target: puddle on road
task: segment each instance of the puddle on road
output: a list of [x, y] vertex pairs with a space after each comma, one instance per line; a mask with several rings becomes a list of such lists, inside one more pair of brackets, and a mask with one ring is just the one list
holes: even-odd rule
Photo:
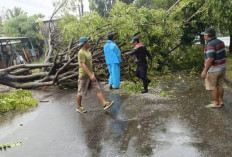
[[173, 113], [174, 109], [167, 108], [167, 104], [152, 103], [148, 104], [143, 104], [135, 98], [130, 101], [122, 97], [118, 94], [111, 94], [111, 98], [115, 101], [115, 104], [109, 112], [106, 112], [106, 115], [110, 116], [110, 120], [107, 121], [107, 125], [105, 126], [106, 132], [104, 137], [102, 137], [101, 144], [101, 150], [98, 155], [101, 156], [112, 156], [116, 155], [127, 156], [176, 156], [183, 155], [196, 156], [201, 156], [197, 148], [195, 148], [193, 144], [200, 140], [196, 138], [191, 134], [191, 130], [188, 130], [187, 125], [178, 119], [178, 114]]
[[199, 151], [193, 145], [193, 143], [197, 143], [202, 141], [198, 139], [193, 137], [190, 130], [184, 126], [183, 125], [181, 121], [174, 117], [173, 118], [172, 116], [171, 121], [168, 122], [158, 130], [154, 132], [154, 140], [155, 140], [157, 144], [155, 148], [154, 150], [153, 148], [153, 153], [158, 157], [180, 156], [195, 156], [193, 157], [201, 156]]
[[[79, 128], [73, 131], [75, 135], [70, 134], [59, 138], [66, 138], [70, 139], [70, 136], [75, 137], [73, 140], [74, 145], [68, 144], [71, 148], [84, 148], [88, 155], [95, 156], [131, 156], [135, 157], [148, 156], [167, 157], [191, 156], [195, 157], [202, 156], [227, 156], [231, 154], [231, 141], [232, 137], [230, 124], [231, 116], [231, 106], [221, 110], [205, 110], [203, 104], [207, 103], [210, 98], [210, 94], [205, 91], [201, 78], [191, 78], [178, 75], [175, 79], [171, 78], [157, 83], [155, 87], [159, 88], [163, 91], [175, 96], [175, 98], [164, 98], [151, 93], [140, 95], [140, 94], [132, 96], [121, 94], [117, 91], [111, 91], [111, 94], [106, 97], [116, 102], [109, 111], [103, 111], [101, 107], [100, 102], [96, 101], [96, 97], [89, 96], [84, 101], [86, 108], [89, 112], [84, 115], [80, 115], [73, 112], [76, 106], [75, 102], [71, 102], [67, 104], [63, 102], [68, 102], [73, 98], [72, 94], [76, 92], [71, 92], [66, 95], [63, 93], [58, 96], [62, 101], [57, 101], [58, 105], [54, 105], [50, 112], [58, 108], [63, 117], [58, 117], [65, 121], [66, 127], [73, 129], [75, 125]], [[18, 118], [13, 116], [7, 115], [5, 121], [0, 122], [1, 125], [12, 123], [12, 119]], [[228, 88], [225, 95], [226, 103], [231, 104], [231, 90]], [[29, 113], [25, 114], [26, 119], [33, 119], [34, 115]], [[81, 145], [77, 145], [75, 140], [80, 141]], [[21, 123], [16, 120], [13, 124]], [[70, 153], [69, 147], [65, 150]], [[0, 131], [4, 131], [1, 126]], [[54, 152], [57, 150], [48, 150]], [[76, 149], [72, 153], [75, 154]], [[46, 106], [43, 111], [46, 111]]]
[[[204, 109], [204, 104], [208, 102], [211, 98], [210, 94], [205, 90], [203, 85], [204, 81], [199, 78], [179, 75], [177, 83], [174, 79], [165, 80], [157, 85], [163, 90], [170, 93], [175, 96], [176, 101], [153, 101], [146, 101], [134, 97], [132, 100], [122, 100], [119, 102], [128, 102], [121, 105], [119, 114], [114, 115], [114, 118], [106, 128], [108, 132], [107, 136], [102, 143], [102, 147], [101, 156], [109, 156], [117, 154], [124, 156], [147, 156], [168, 157], [191, 156], [195, 157], [202, 156], [219, 156], [223, 154], [232, 154], [231, 150], [226, 146], [226, 150], [216, 145], [214, 141], [218, 139], [220, 141], [224, 139], [226, 144], [220, 143], [218, 144], [225, 147], [225, 145], [232, 145], [230, 140], [232, 136], [230, 132], [232, 128], [230, 127], [226, 129], [227, 134], [222, 135], [224, 130], [220, 129], [211, 137], [207, 136], [208, 130], [215, 131], [214, 126], [209, 120], [212, 116], [208, 115], [216, 111], [209, 111]], [[229, 116], [228, 112], [226, 116], [219, 112], [221, 120], [221, 124], [217, 123], [217, 128], [225, 128], [225, 126], [228, 121]], [[225, 98], [228, 103], [231, 101], [226, 94]], [[231, 92], [231, 90], [227, 88], [227, 93]], [[215, 151], [215, 145], [219, 149]], [[219, 134], [220, 138], [216, 136]]]

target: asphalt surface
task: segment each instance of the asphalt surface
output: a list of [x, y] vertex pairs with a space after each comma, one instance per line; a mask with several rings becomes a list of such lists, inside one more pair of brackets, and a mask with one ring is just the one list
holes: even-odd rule
[[225, 86], [225, 106], [219, 109], [205, 109], [204, 105], [208, 103], [210, 99], [210, 94], [206, 91], [201, 83], [196, 83], [196, 86], [187, 90], [175, 92], [175, 98], [165, 98], [157, 95], [157, 91], [150, 89], [148, 94], [138, 94], [131, 96], [121, 93], [117, 90], [108, 91], [104, 89], [104, 95], [106, 99], [115, 101], [114, 106], [107, 111], [103, 111], [100, 103], [95, 96], [89, 95], [83, 99], [83, 105], [89, 112], [85, 114], [76, 113], [76, 90], [63, 90], [48, 88], [47, 91], [35, 91], [37, 99], [45, 101], [40, 103], [37, 107], [33, 107], [26, 111], [13, 111], [0, 116], [0, 145], [11, 142], [21, 141], [22, 145], [4, 150], [0, 150], [0, 157], [96, 157], [100, 156], [109, 157], [141, 157], [145, 156], [164, 157], [220, 157], [232, 157], [232, 91], [230, 87]]

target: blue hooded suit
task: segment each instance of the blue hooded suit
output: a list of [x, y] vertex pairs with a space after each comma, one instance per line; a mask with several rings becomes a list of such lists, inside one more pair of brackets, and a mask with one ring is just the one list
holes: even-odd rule
[[109, 81], [109, 85], [112, 86], [114, 87], [112, 88], [119, 88], [120, 84], [120, 70], [121, 56], [121, 52], [116, 44], [111, 40], [107, 40], [107, 42], [104, 46], [104, 52], [106, 63], [107, 64], [110, 75]]

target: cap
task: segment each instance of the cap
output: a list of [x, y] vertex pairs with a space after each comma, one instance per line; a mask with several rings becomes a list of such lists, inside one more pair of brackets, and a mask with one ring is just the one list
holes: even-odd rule
[[85, 37], [81, 37], [79, 40], [78, 46], [82, 46], [83, 44], [89, 40], [89, 38]]
[[139, 38], [135, 37], [131, 40], [130, 44], [131, 43], [138, 42], [139, 44]]
[[201, 35], [210, 35], [215, 36], [216, 35], [216, 31], [212, 28], [207, 28], [203, 33], [202, 31]]

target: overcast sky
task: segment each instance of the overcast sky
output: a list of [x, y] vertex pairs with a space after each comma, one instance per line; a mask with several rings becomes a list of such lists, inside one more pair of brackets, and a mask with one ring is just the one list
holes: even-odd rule
[[[53, 0], [0, 0], [0, 10], [14, 9], [12, 8], [17, 7], [19, 7], [30, 15], [41, 13], [47, 18], [49, 18], [51, 16], [54, 9], [53, 5], [51, 4], [55, 1]], [[89, 5], [88, 0], [84, 0], [84, 11], [89, 11]]]

